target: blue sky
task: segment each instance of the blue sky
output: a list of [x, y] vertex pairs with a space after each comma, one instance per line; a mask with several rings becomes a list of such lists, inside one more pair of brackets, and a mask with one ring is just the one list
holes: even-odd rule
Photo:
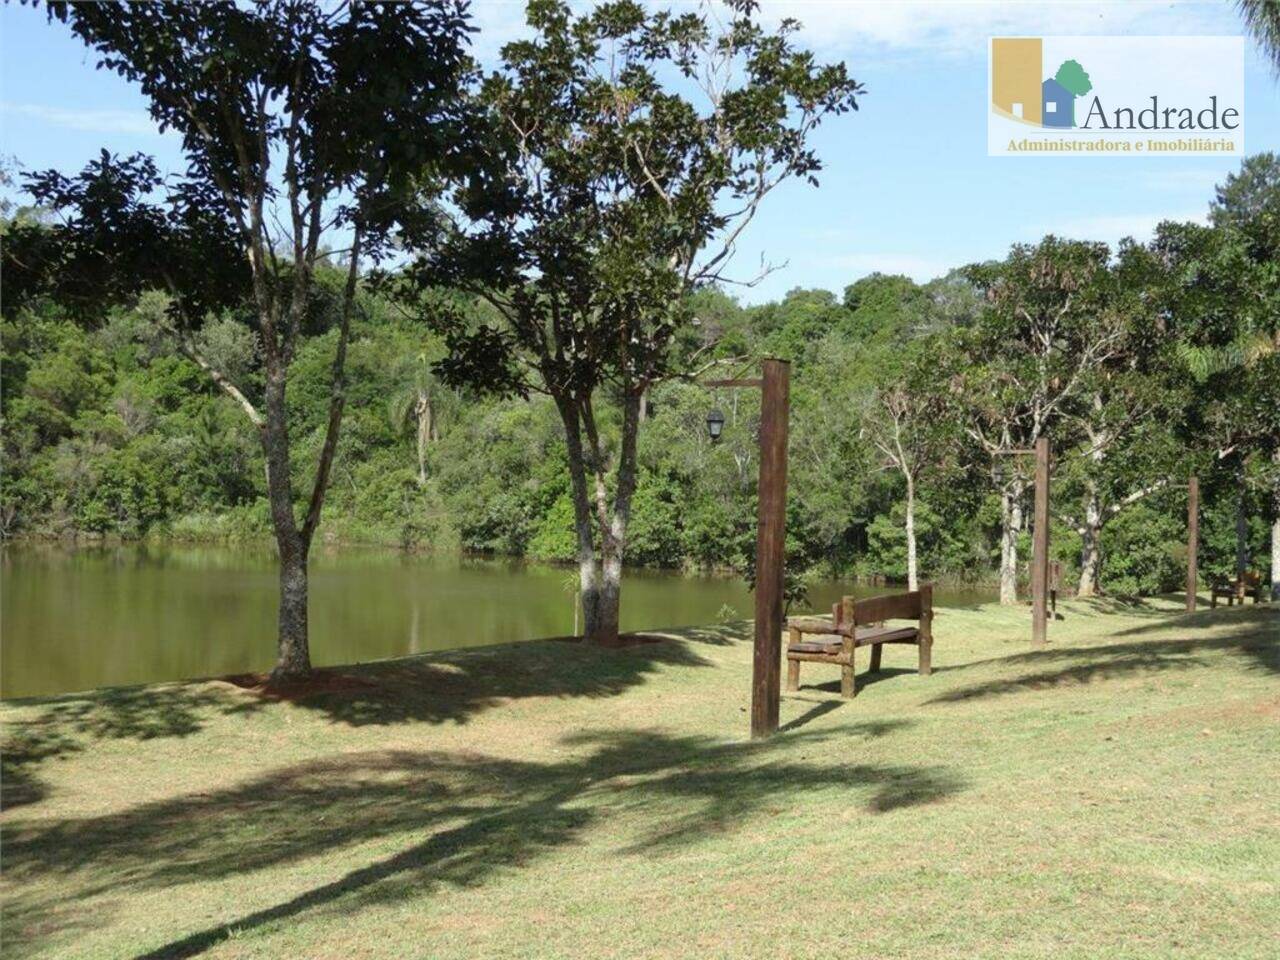
[[[1049, 232], [1113, 243], [1126, 234], [1145, 239], [1159, 219], [1202, 219], [1215, 183], [1238, 166], [1238, 158], [988, 157], [986, 152], [987, 38], [993, 35], [1239, 35], [1243, 27], [1229, 2], [929, 2], [817, 2], [765, 3], [767, 17], [792, 16], [806, 24], [803, 37], [824, 59], [842, 59], [867, 89], [858, 112], [835, 119], [818, 132], [817, 147], [825, 165], [819, 190], [795, 183], [779, 189], [743, 238], [735, 268], [742, 277], [752, 276], [762, 259], [785, 265], [754, 288], [735, 291], [746, 303], [774, 298], [797, 286], [841, 289], [869, 271], [904, 272], [922, 281], [964, 263], [1001, 256], [1013, 242], [1032, 241]], [[138, 93], [116, 76], [94, 70], [94, 58], [59, 24], [46, 24], [43, 11], [6, 3], [0, 10], [0, 151], [30, 168], [78, 169], [104, 146], [117, 153], [152, 152], [166, 169], [181, 169], [175, 138], [158, 134]], [[1250, 43], [1246, 55], [1246, 150], [1280, 150], [1280, 85]], [[521, 30], [522, 4], [474, 0], [478, 53], [484, 59]]]

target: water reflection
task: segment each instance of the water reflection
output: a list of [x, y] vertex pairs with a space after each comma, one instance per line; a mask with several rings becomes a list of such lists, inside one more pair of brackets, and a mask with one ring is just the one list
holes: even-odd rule
[[[270, 549], [135, 545], [73, 549], [42, 545], [9, 545], [0, 550], [2, 626], [0, 696], [9, 697], [49, 694], [90, 688], [268, 669], [272, 662], [276, 592], [274, 553]], [[313, 658], [318, 665], [357, 662], [412, 653], [566, 634], [572, 632], [574, 596], [564, 585], [569, 571], [558, 567], [473, 557], [412, 555], [396, 551], [322, 548], [313, 555], [310, 610]], [[745, 618], [751, 611], [751, 597], [741, 579], [656, 571], [628, 572], [622, 610], [622, 629], [635, 630], [713, 622], [728, 609]], [[824, 611], [842, 592], [875, 593], [883, 590], [828, 581], [812, 589], [812, 607]], [[993, 599], [989, 591], [942, 591], [935, 594], [940, 605], [966, 605]]]

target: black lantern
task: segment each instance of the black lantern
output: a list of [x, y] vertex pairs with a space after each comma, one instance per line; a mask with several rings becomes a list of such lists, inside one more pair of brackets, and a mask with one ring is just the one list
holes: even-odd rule
[[707, 415], [706, 422], [709, 436], [712, 442], [717, 442], [721, 435], [725, 421], [723, 413], [718, 409], [713, 408]]

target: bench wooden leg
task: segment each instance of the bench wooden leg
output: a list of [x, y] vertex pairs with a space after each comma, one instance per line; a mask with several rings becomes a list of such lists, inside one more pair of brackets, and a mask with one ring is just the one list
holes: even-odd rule
[[801, 661], [797, 660], [788, 660], [788, 668], [786, 689], [789, 691], [797, 691], [799, 688], [799, 684]]
[[851, 656], [848, 664], [842, 664], [841, 691], [843, 697], [852, 699], [856, 694], [855, 665]]
[[931, 675], [931, 653], [932, 641], [931, 640], [922, 641], [919, 645], [919, 674], [923, 676]]
[[873, 644], [871, 654], [870, 672], [875, 673], [879, 672], [881, 668], [881, 656], [883, 648], [882, 644]]

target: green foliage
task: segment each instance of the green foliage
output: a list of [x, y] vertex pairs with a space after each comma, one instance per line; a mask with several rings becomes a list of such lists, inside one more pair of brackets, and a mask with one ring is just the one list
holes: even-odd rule
[[1055, 80], [1076, 97], [1082, 96], [1092, 90], [1092, 84], [1088, 74], [1077, 60], [1071, 59], [1062, 63], [1055, 74]]
[[672, 481], [651, 477], [641, 477], [632, 504], [625, 558], [628, 562], [649, 566], [678, 566], [682, 559], [681, 550], [679, 490]]
[[[926, 503], [917, 502], [915, 520], [918, 556], [921, 568], [936, 578], [966, 579], [972, 559], [969, 544]], [[881, 575], [893, 581], [904, 582], [907, 578], [906, 536], [904, 527], [905, 505], [897, 502], [888, 514], [878, 515], [867, 527], [867, 548], [862, 564], [867, 573]]]
[[1102, 538], [1102, 583], [1107, 592], [1121, 596], [1136, 596], [1166, 592], [1184, 588], [1186, 581], [1185, 523], [1180, 523], [1176, 515], [1160, 511], [1148, 504], [1140, 504], [1123, 513], [1105, 527]]
[[844, 293], [844, 305], [849, 314], [843, 325], [851, 339], [863, 342], [870, 341], [885, 342], [894, 341], [917, 334], [928, 321], [927, 291], [905, 276], [874, 273], [846, 287]]
[[527, 555], [534, 559], [565, 562], [574, 560], [577, 553], [577, 543], [574, 525], [574, 506], [567, 492], [557, 497], [548, 511], [544, 514], [529, 538]]
[[[1252, 567], [1266, 572], [1273, 486], [1264, 377], [1270, 354], [1225, 363], [1198, 381], [1182, 359], [1181, 345], [1221, 353], [1246, 330], [1266, 333], [1265, 317], [1231, 303], [1268, 292], [1266, 267], [1252, 258], [1248, 210], [1268, 208], [1269, 171], [1252, 168], [1247, 191], [1235, 179], [1219, 204], [1232, 221], [1217, 227], [1165, 224], [1152, 247], [1127, 246], [1101, 267], [1094, 247], [1055, 242], [1017, 251], [1005, 264], [982, 267], [980, 281], [998, 289], [990, 302], [959, 272], [921, 286], [901, 277], [871, 276], [849, 285], [842, 301], [823, 291], [793, 290], [780, 302], [745, 308], [716, 288], [701, 289], [689, 302], [698, 323], [681, 330], [681, 357], [755, 355], [774, 348], [794, 350], [788, 513], [788, 596], [797, 599], [814, 573], [905, 578], [904, 477], [876, 446], [877, 405], [899, 387], [924, 405], [916, 523], [922, 579], [989, 578], [998, 559], [1000, 508], [987, 460], [969, 435], [933, 436], [935, 429], [959, 425], [952, 390], [971, 384], [993, 414], [1031, 410], [1019, 388], [1038, 365], [1024, 349], [1019, 307], [1049, 304], [1046, 291], [1086, 278], [1101, 285], [1082, 294], [1126, 318], [1116, 356], [1083, 378], [1081, 393], [1056, 400], [1054, 510], [1075, 515], [1092, 480], [1105, 508], [1155, 477], [1184, 476], [1194, 465], [1202, 479], [1202, 570], [1230, 576], [1235, 566], [1235, 506], [1242, 476], [1247, 498], [1247, 549]], [[0, 527], [6, 535], [85, 532], [198, 539], [250, 539], [270, 533], [261, 446], [241, 411], [155, 333], [168, 298], [150, 293], [86, 326], [42, 302], [17, 312], [1, 325], [5, 470], [0, 475]], [[332, 472], [323, 536], [572, 562], [577, 552], [563, 424], [550, 398], [500, 399], [444, 389], [428, 363], [447, 347], [370, 291], [361, 291], [361, 326], [350, 343], [347, 421]], [[625, 558], [629, 564], [750, 570], [755, 544], [758, 392], [669, 381], [649, 388]], [[1124, 594], [1181, 588], [1186, 504], [1176, 483], [1109, 516], [1102, 538], [1102, 588]], [[322, 314], [309, 320], [290, 369], [289, 421], [301, 479], [325, 435], [336, 329]], [[204, 351], [258, 388], [262, 346], [238, 315], [210, 316], [201, 333]], [[439, 409], [438, 428], [425, 447], [426, 483], [418, 477], [415, 429], [390, 413], [424, 391]], [[1048, 388], [1098, 332], [1097, 317], [1070, 316], [1048, 361]], [[1082, 542], [1074, 520], [1054, 524], [1054, 554], [1072, 587]], [[597, 410], [603, 450], [618, 450], [621, 420], [617, 393], [603, 390]], [[724, 437], [712, 445], [703, 422], [712, 405], [726, 413]], [[1117, 435], [1101, 460], [1089, 456], [1088, 429]], [[443, 299], [477, 325], [485, 309], [459, 295]], [[1168, 312], [1163, 340], [1138, 293]], [[1218, 439], [1237, 443], [1238, 455], [1216, 457]], [[1049, 265], [1048, 279], [1032, 280], [1037, 256]], [[331, 288], [340, 273], [327, 268], [318, 285]]]

